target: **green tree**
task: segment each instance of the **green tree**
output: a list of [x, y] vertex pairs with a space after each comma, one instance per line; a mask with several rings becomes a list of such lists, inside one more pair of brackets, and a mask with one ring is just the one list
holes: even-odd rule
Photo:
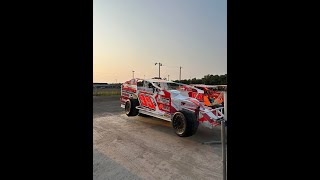
[[[191, 79], [185, 79], [180, 81], [181, 83], [186, 84], [198, 84], [215, 85], [226, 85], [227, 83], [227, 74], [223, 75], [217, 75], [207, 74], [209, 75], [205, 75], [203, 78], [199, 79], [195, 78]], [[175, 80], [174, 82], [179, 82], [179, 80]]]

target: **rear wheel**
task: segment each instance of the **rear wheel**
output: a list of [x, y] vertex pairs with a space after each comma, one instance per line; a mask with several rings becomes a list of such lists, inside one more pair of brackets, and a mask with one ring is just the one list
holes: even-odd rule
[[181, 137], [186, 137], [194, 135], [196, 133], [199, 123], [194, 113], [193, 112], [185, 111], [183, 109], [183, 111], [175, 113], [175, 114], [172, 120], [172, 125], [174, 129], [176, 134]]
[[125, 112], [127, 116], [135, 116], [139, 114], [139, 110], [137, 109], [136, 108], [137, 105], [138, 107], [139, 103], [137, 99], [130, 99], [130, 100], [126, 102], [125, 107]]

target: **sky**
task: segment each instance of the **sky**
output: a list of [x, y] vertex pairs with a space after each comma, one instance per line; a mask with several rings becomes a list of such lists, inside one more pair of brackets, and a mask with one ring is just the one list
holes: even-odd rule
[[134, 78], [151, 78], [159, 76], [159, 66], [154, 64], [157, 62], [163, 63], [160, 69], [160, 76], [174, 80], [178, 80], [181, 65], [181, 79], [200, 78], [208, 74], [218, 75], [227, 74], [227, 0], [93, 0], [93, 82], [121, 83], [132, 78], [134, 73]]

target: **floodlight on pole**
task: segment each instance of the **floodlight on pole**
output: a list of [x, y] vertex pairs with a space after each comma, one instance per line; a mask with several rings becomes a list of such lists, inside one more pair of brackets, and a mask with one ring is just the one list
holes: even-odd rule
[[155, 63], [156, 66], [158, 64], [159, 66], [159, 78], [161, 78], [160, 75], [160, 66], [162, 66], [162, 63], [159, 62], [159, 63]]

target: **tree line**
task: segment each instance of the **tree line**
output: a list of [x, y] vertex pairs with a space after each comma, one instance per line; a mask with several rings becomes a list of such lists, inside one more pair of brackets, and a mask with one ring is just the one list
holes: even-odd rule
[[[205, 75], [203, 78], [199, 79], [195, 78], [191, 79], [185, 79], [180, 81], [180, 83], [187, 84], [198, 84], [215, 85], [226, 85], [227, 83], [227, 74], [223, 75], [215, 75], [207, 74], [209, 75]], [[179, 80], [175, 80], [172, 82], [179, 82]]]

